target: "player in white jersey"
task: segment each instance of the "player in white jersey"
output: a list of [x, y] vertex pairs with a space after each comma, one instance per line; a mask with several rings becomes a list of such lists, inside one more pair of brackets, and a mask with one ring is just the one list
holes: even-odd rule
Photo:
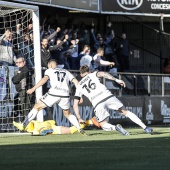
[[[54, 96], [55, 94], [55, 96], [68, 97], [69, 95], [69, 83], [73, 81], [74, 82], [77, 84], [77, 81], [74, 76], [68, 71], [64, 69], [58, 68], [50, 68], [45, 71], [44, 76], [47, 76], [50, 81], [51, 88], [49, 89], [48, 94], [50, 94]], [[54, 103], [50, 104], [48, 105], [52, 105], [55, 103], [53, 102]], [[48, 102], [50, 101], [45, 101]], [[76, 80], [76, 82], [74, 81]], [[42, 98], [41, 100], [43, 100]]]
[[122, 86], [125, 87], [125, 82], [122, 80], [117, 79], [111, 75], [109, 73], [105, 72], [96, 71], [92, 73], [89, 72], [89, 69], [87, 65], [83, 65], [85, 66], [80, 67], [80, 75], [83, 77], [79, 83], [76, 90], [74, 101], [74, 110], [76, 115], [79, 120], [79, 122], [83, 120], [82, 119], [79, 113], [78, 105], [80, 98], [84, 95], [90, 100], [94, 108], [94, 111], [97, 119], [99, 123], [103, 130], [109, 131], [113, 130], [117, 130], [123, 134], [124, 135], [128, 135], [128, 132], [125, 130], [119, 125], [115, 126], [107, 122], [107, 119], [110, 115], [107, 110], [108, 109], [114, 110], [118, 110], [120, 113], [129, 118], [134, 122], [143, 128], [146, 132], [147, 133], [151, 134], [153, 130], [145, 125], [135, 114], [129, 111], [123, 106], [122, 102], [117, 99], [106, 87], [106, 86], [101, 83], [100, 82], [99, 78], [103, 77], [107, 79], [109, 79], [115, 81]]
[[56, 103], [61, 107], [66, 118], [77, 128], [80, 133], [85, 134], [84, 130], [80, 127], [79, 123], [74, 115], [71, 114], [70, 109], [70, 104], [69, 87], [69, 83], [72, 82], [77, 87], [78, 82], [76, 78], [68, 71], [64, 69], [61, 69], [57, 68], [57, 64], [56, 60], [51, 59], [48, 63], [48, 68], [45, 72], [44, 77], [32, 88], [27, 91], [28, 94], [32, 94], [36, 89], [43, 85], [49, 80], [50, 80], [51, 87], [47, 93], [43, 96], [41, 98], [34, 106], [25, 119], [23, 123], [19, 123], [13, 122], [14, 126], [16, 126], [20, 131], [24, 130], [27, 125], [35, 118], [39, 110], [43, 110], [42, 109], [47, 107], [47, 106], [51, 107], [54, 103]]

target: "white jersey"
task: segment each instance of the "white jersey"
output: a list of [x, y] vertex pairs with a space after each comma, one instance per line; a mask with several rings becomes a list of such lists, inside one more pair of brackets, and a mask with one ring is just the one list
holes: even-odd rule
[[106, 86], [102, 84], [97, 76], [97, 71], [90, 73], [84, 77], [82, 79], [79, 83], [77, 89], [76, 88], [75, 98], [78, 97], [82, 97], [80, 96], [85, 95], [91, 102], [94, 107], [101, 102], [104, 101], [113, 95], [106, 87]]
[[46, 70], [44, 75], [49, 77], [50, 81], [51, 88], [49, 89], [48, 93], [53, 95], [62, 96], [69, 96], [69, 83], [72, 82], [72, 81], [75, 77], [68, 71], [64, 69], [56, 68], [50, 68]]

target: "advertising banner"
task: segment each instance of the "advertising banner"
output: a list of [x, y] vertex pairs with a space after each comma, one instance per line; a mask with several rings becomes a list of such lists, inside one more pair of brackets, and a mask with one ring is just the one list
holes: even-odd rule
[[[126, 109], [132, 112], [136, 115], [147, 125], [165, 125], [170, 124], [170, 102], [169, 97], [159, 97], [139, 96], [133, 97], [135, 96], [127, 97], [118, 97], [118, 98], [124, 105]], [[16, 110], [14, 109], [14, 105], [15, 104], [10, 101], [8, 103], [4, 102], [0, 104], [0, 131], [10, 126], [12, 130], [13, 128], [12, 123], [8, 122], [10, 118], [13, 120], [13, 114], [15, 114]], [[56, 124], [59, 126], [72, 126], [70, 122], [66, 118], [63, 114], [62, 109], [56, 104], [54, 104], [50, 112], [49, 109], [44, 109], [44, 118], [46, 117], [47, 120], [51, 119], [55, 120]], [[120, 123], [121, 124], [126, 127], [133, 126], [139, 127], [138, 126], [128, 118], [122, 115], [117, 111], [112, 110], [108, 110], [109, 114], [111, 115], [107, 118], [110, 123], [115, 125]], [[84, 102], [79, 106], [80, 114], [84, 120], [88, 120], [95, 116], [93, 107], [87, 98], [84, 98]], [[71, 106], [70, 110], [74, 115], [73, 104], [73, 98], [72, 96], [71, 102]], [[21, 120], [20, 119], [19, 117], [15, 117], [16, 122], [17, 121]]]
[[151, 15], [160, 16], [161, 13], [165, 14], [169, 14], [170, 6], [170, 1], [168, 0], [103, 0], [102, 3], [102, 8], [101, 12], [104, 13], [113, 13], [122, 14], [126, 14], [147, 15]]
[[[138, 116], [145, 124], [149, 125], [153, 125], [160, 124], [158, 125], [169, 124], [170, 122], [170, 101], [168, 97], [155, 97], [143, 96], [139, 96], [133, 97], [135, 96], [127, 97], [118, 97], [118, 98], [124, 105], [126, 109], [132, 112]], [[107, 110], [110, 114], [109, 121], [112, 124], [116, 124], [121, 123], [122, 125], [129, 126], [134, 126], [132, 125], [139, 126], [134, 123], [128, 118], [122, 115], [117, 111], [111, 110]], [[79, 105], [80, 114], [84, 120], [86, 120], [91, 119], [94, 115], [94, 110], [87, 98], [84, 98], [83, 104]], [[54, 105], [53, 108], [53, 118], [59, 126], [60, 125], [64, 126], [68, 126], [72, 125], [70, 123], [64, 116], [61, 109], [57, 106], [59, 105]], [[73, 98], [71, 101], [71, 112], [74, 113], [73, 108]]]

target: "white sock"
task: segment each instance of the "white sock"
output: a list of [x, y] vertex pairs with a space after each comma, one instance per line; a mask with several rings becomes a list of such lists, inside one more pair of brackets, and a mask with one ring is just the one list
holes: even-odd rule
[[140, 126], [144, 129], [146, 128], [146, 125], [133, 113], [129, 111], [128, 111], [126, 115], [126, 117], [127, 117]]
[[36, 116], [38, 112], [37, 110], [33, 108], [28, 114], [25, 119], [23, 123], [24, 128], [25, 127], [34, 119], [35, 119]]
[[78, 129], [80, 129], [80, 126], [77, 119], [74, 115], [69, 115], [68, 119], [72, 124], [74, 126]]
[[103, 130], [107, 131], [111, 131], [115, 130], [115, 125], [113, 125], [109, 123], [105, 123], [102, 127]]

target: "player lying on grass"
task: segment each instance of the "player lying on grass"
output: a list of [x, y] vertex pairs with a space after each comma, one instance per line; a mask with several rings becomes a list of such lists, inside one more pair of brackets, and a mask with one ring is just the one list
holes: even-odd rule
[[[61, 126], [57, 126], [54, 120], [49, 120], [42, 122], [34, 120], [33, 120], [26, 126], [25, 131], [26, 132], [32, 133], [32, 135], [39, 135], [43, 136], [49, 134], [58, 134], [56, 135], [65, 134], [72, 134], [78, 131], [78, 130], [75, 126], [69, 127]], [[83, 128], [88, 125], [95, 125], [99, 127], [100, 126], [96, 119], [94, 118], [91, 119], [86, 121], [85, 123], [81, 124], [80, 123], [81, 128]]]
[[80, 98], [84, 95], [90, 100], [94, 108], [95, 115], [97, 119], [97, 120], [100, 124], [102, 129], [108, 131], [115, 130], [115, 129], [122, 133], [123, 135], [127, 135], [130, 134], [119, 125], [113, 125], [107, 122], [107, 119], [110, 115], [107, 109], [116, 110], [117, 110], [123, 115], [127, 117], [140, 126], [144, 129], [146, 133], [151, 134], [153, 130], [145, 125], [135, 114], [127, 110], [122, 103], [122, 102], [117, 99], [106, 87], [106, 86], [101, 83], [100, 82], [99, 78], [103, 77], [104, 78], [112, 80], [116, 82], [122, 86], [125, 87], [125, 82], [122, 80], [117, 79], [111, 75], [109, 73], [105, 72], [96, 71], [92, 73], [89, 72], [89, 69], [87, 65], [85, 65], [80, 67], [80, 74], [82, 78], [77, 87], [76, 90], [73, 107], [76, 115], [80, 123], [81, 121], [82, 123], [82, 119], [79, 113], [79, 109], [78, 106]]

